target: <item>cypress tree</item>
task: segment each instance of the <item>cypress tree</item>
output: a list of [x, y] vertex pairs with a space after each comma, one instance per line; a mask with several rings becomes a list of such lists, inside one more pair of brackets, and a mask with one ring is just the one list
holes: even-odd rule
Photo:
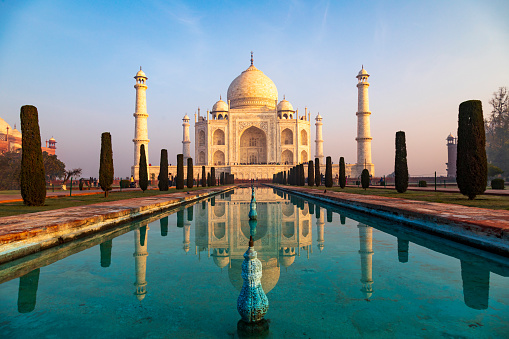
[[396, 140], [395, 169], [395, 183], [396, 189], [399, 193], [403, 193], [407, 190], [408, 184], [408, 177], [407, 154], [406, 147], [405, 132], [399, 130], [396, 134]]
[[300, 170], [299, 172], [300, 176], [299, 183], [300, 186], [305, 186], [305, 175], [304, 164], [300, 164], [299, 166]]
[[207, 186], [210, 186], [208, 187], [212, 186], [211, 181], [211, 177], [210, 172], [207, 172]]
[[308, 186], [313, 186], [315, 185], [314, 174], [314, 165], [312, 160], [311, 159], [308, 163]]
[[285, 170], [283, 173], [283, 180], [282, 184], [286, 185], [287, 183], [287, 174]]
[[224, 180], [225, 176], [225, 173], [223, 172], [221, 172], [220, 177], [220, 185], [224, 185], [225, 184]]
[[143, 192], [147, 190], [148, 184], [148, 171], [146, 157], [145, 150], [145, 146], [142, 144], [140, 147], [140, 151], [139, 170], [139, 185]]
[[205, 166], [202, 166], [202, 174], [201, 183], [202, 187], [206, 187], [207, 185], [207, 180]]
[[344, 157], [340, 157], [339, 166], [339, 184], [341, 188], [345, 188], [346, 184], [346, 173]]
[[215, 171], [215, 167], [211, 167], [211, 186], [216, 186], [216, 180]]
[[471, 200], [477, 195], [483, 194], [486, 188], [487, 180], [487, 163], [485, 143], [485, 131], [481, 101], [477, 100], [469, 100], [460, 104], [459, 109], [458, 131], [457, 154], [457, 169], [456, 178], [460, 192]]
[[40, 206], [44, 205], [46, 194], [46, 186], [45, 175], [41, 145], [40, 131], [38, 121], [38, 112], [36, 107], [28, 105], [21, 107], [20, 114], [22, 137], [22, 152], [20, 177], [21, 193], [24, 204], [30, 206]]
[[184, 177], [183, 158], [183, 154], [177, 154], [177, 168], [176, 185], [176, 189], [183, 189], [184, 187]]
[[361, 173], [361, 184], [363, 189], [367, 189], [369, 186], [369, 171], [367, 169], [363, 169], [363, 171]]
[[160, 191], [168, 191], [169, 184], [168, 173], [168, 154], [166, 149], [161, 149], [160, 164], [159, 180], [158, 185]]
[[321, 185], [320, 165], [320, 163], [319, 158], [315, 158], [315, 184], [317, 187]]
[[331, 187], [333, 186], [332, 173], [332, 166], [331, 157], [329, 156], [327, 157], [326, 158], [326, 165], [325, 182], [325, 186], [327, 187]]
[[101, 136], [101, 145], [100, 160], [99, 179], [99, 183], [101, 188], [104, 192], [106, 197], [108, 197], [108, 194], [112, 187], [114, 172], [112, 150], [111, 134], [108, 132], [104, 132]]
[[187, 161], [187, 186], [188, 188], [192, 188], [194, 184], [194, 177], [193, 162], [192, 158], [188, 158]]

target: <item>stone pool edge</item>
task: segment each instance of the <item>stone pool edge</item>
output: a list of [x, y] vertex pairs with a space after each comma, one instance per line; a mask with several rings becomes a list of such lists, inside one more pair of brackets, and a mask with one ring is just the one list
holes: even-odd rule
[[[205, 192], [201, 190], [189, 193], [183, 192], [178, 192], [144, 198], [135, 198], [48, 211], [5, 217], [0, 218], [0, 228], [11, 228], [0, 235], [0, 264], [8, 262], [67, 242], [111, 228], [121, 223], [145, 216], [167, 209], [176, 207], [236, 189], [236, 185], [218, 188], [204, 188]], [[80, 215], [72, 217], [73, 214]]]
[[[400, 198], [382, 198], [373, 196], [357, 195], [350, 193], [336, 192], [332, 191], [325, 193], [319, 189], [311, 189], [282, 186], [267, 184], [267, 186], [294, 194], [320, 201], [343, 208], [402, 223], [414, 229], [438, 236], [509, 258], [509, 211], [494, 210], [493, 214], [501, 215], [497, 221], [496, 216], [487, 218], [485, 223], [478, 220], [465, 220], [466, 216], [455, 213], [454, 208], [463, 213], [466, 209], [486, 210], [483, 209], [445, 204], [441, 205], [452, 209], [447, 216], [441, 215], [434, 211], [423, 207], [434, 206], [438, 204], [404, 199], [406, 204], [402, 207], [393, 206]], [[354, 199], [350, 196], [360, 196]]]

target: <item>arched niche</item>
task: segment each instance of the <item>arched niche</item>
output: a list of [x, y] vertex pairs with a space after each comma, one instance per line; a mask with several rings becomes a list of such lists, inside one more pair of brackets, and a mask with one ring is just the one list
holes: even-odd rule
[[285, 164], [293, 164], [293, 152], [289, 150], [286, 150], [282, 152], [282, 163]]
[[263, 164], [267, 163], [267, 144], [266, 135], [264, 131], [254, 126], [251, 126], [245, 130], [242, 134], [240, 138], [240, 162], [246, 164]]
[[225, 135], [224, 131], [220, 129], [216, 129], [214, 132], [213, 137], [213, 145], [225, 145]]
[[283, 130], [281, 134], [281, 144], [284, 145], [293, 145], [293, 132], [289, 129], [287, 128]]

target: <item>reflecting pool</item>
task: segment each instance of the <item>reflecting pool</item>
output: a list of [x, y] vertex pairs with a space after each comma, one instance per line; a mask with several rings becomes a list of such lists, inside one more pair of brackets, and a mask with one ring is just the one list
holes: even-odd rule
[[[0, 338], [62, 337], [127, 338], [154, 337], [200, 338], [250, 337], [293, 338], [365, 337], [384, 338], [402, 337], [500, 338], [509, 336], [509, 260], [498, 256], [408, 229], [401, 225], [321, 204], [267, 188], [256, 188], [258, 218], [256, 227], [249, 223], [251, 189], [245, 188], [175, 210], [138, 220], [80, 241], [70, 243], [0, 266]], [[270, 304], [264, 325], [254, 335], [240, 325], [236, 304], [242, 284], [241, 266], [250, 235], [254, 236], [254, 246], [263, 267], [262, 285]]]

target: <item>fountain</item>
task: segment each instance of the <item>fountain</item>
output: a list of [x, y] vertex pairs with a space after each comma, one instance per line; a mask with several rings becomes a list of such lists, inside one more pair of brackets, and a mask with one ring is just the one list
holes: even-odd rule
[[257, 253], [254, 249], [254, 242], [252, 236], [250, 238], [248, 250], [244, 253], [244, 260], [242, 264], [242, 271], [243, 285], [237, 301], [237, 309], [242, 318], [245, 323], [255, 323], [261, 321], [267, 312], [269, 305], [267, 296], [264, 292], [261, 284], [262, 270], [262, 264], [258, 258], [257, 260]]
[[257, 218], [256, 204], [255, 191], [254, 186], [252, 186], [252, 193], [250, 206], [249, 217], [250, 220], [256, 220]]

